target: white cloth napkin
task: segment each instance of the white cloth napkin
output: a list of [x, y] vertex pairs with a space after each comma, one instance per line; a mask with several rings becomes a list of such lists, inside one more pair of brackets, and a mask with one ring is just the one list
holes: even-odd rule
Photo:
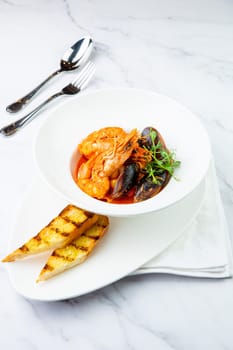
[[206, 177], [206, 191], [204, 200], [198, 213], [194, 220], [190, 223], [189, 227], [185, 230], [184, 234], [173, 243], [167, 249], [137, 270], [132, 274], [153, 273], [166, 273], [180, 275], [197, 277], [222, 278], [231, 277], [233, 274], [233, 269], [232, 248], [223, 208], [217, 182], [214, 164], [212, 163]]

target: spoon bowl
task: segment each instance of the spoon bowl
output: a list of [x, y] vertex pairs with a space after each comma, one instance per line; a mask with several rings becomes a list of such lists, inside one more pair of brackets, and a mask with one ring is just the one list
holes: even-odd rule
[[63, 56], [62, 60], [60, 62], [60, 70], [63, 71], [67, 71], [77, 69], [81, 65], [86, 62], [86, 61], [90, 55], [91, 52], [93, 47], [93, 41], [91, 37], [84, 37], [68, 49]]

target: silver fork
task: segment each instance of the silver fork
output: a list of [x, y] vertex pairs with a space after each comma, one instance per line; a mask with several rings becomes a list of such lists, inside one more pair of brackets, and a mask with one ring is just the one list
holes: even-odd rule
[[87, 84], [92, 77], [95, 72], [95, 64], [89, 61], [78, 75], [76, 79], [66, 86], [60, 91], [51, 96], [37, 107], [29, 113], [23, 117], [0, 129], [0, 133], [5, 136], [10, 136], [33, 120], [40, 110], [46, 105], [56, 98], [65, 95], [74, 95], [80, 92]]

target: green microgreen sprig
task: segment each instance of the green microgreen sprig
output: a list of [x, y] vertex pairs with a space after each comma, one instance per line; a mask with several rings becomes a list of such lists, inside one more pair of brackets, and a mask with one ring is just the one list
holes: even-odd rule
[[150, 129], [151, 146], [144, 146], [146, 150], [148, 150], [150, 154], [150, 159], [147, 163], [145, 169], [147, 176], [151, 179], [154, 184], [160, 184], [161, 179], [161, 175], [165, 170], [169, 175], [174, 177], [174, 170], [180, 166], [181, 162], [175, 159], [175, 151], [170, 151], [163, 147], [160, 141], [156, 142], [157, 135], [156, 130]]

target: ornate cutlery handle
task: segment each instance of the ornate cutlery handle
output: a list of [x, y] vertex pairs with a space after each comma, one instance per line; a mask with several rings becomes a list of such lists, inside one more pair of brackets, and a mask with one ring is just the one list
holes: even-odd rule
[[9, 136], [13, 134], [28, 123], [33, 120], [38, 113], [43, 107], [56, 98], [65, 94], [61, 91], [51, 96], [37, 107], [29, 113], [23, 117], [12, 123], [0, 129], [0, 133], [4, 135], [5, 136]]
[[15, 102], [7, 106], [6, 110], [11, 113], [13, 113], [17, 112], [23, 108], [38, 92], [47, 82], [61, 72], [62, 72], [61, 68], [53, 73], [35, 88], [33, 90], [23, 97], [19, 99]]

